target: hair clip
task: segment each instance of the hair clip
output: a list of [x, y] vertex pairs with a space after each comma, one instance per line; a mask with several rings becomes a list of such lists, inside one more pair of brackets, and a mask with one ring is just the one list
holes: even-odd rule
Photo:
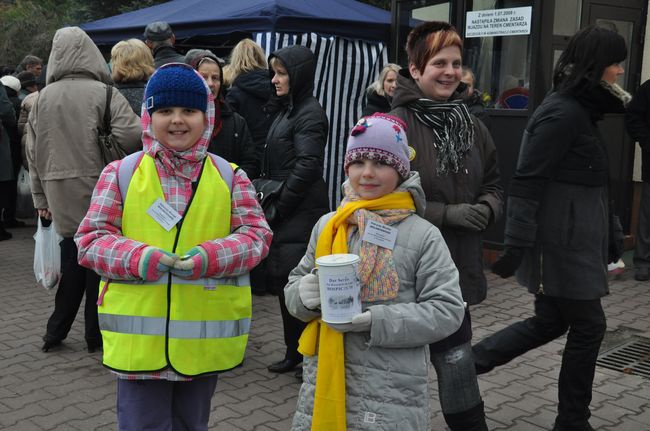
[[372, 125], [373, 124], [367, 121], [367, 117], [362, 117], [356, 124], [353, 128], [350, 133], [351, 136], [355, 136], [362, 133], [366, 131], [366, 129]]

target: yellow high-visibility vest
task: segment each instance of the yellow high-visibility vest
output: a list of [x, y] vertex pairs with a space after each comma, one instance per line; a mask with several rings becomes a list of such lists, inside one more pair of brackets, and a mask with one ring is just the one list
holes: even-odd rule
[[[157, 281], [137, 283], [111, 280], [104, 292], [98, 311], [104, 351], [103, 362], [105, 366], [116, 371], [137, 373], [158, 371], [169, 368], [182, 375], [193, 376], [234, 368], [243, 361], [252, 315], [252, 303], [248, 274], [231, 278], [188, 280], [167, 274]], [[153, 158], [145, 154], [133, 172], [124, 200], [122, 223], [122, 231], [124, 236], [182, 256], [193, 247], [205, 241], [225, 237], [230, 233], [231, 199], [230, 189], [220, 174], [212, 157], [206, 157], [199, 183], [182, 220], [168, 232], [145, 211], [159, 198], [165, 200]], [[102, 281], [99, 288], [101, 293], [106, 284]]]

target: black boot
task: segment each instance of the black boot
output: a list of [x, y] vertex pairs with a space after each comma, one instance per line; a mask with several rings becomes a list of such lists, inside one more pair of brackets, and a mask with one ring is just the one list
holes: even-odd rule
[[60, 340], [48, 341], [46, 340], [43, 345], [41, 349], [44, 352], [48, 352], [53, 348], [58, 346], [61, 345], [61, 341]]
[[278, 362], [272, 364], [267, 367], [268, 371], [275, 373], [285, 373], [293, 370], [301, 363], [301, 359], [286, 358]]
[[4, 226], [3, 221], [0, 220], [0, 241], [7, 240], [12, 238], [12, 234], [6, 231]]
[[468, 410], [451, 414], [443, 414], [445, 420], [451, 431], [488, 431], [485, 419], [484, 404], [482, 401], [477, 405]]

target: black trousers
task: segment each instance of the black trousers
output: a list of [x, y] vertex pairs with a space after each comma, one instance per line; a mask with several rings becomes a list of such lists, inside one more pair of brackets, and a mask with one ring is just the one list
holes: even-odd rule
[[556, 421], [556, 428], [562, 430], [585, 430], [590, 416], [589, 406], [592, 396], [592, 387], [598, 351], [606, 329], [606, 319], [599, 299], [593, 300], [576, 300], [536, 295], [535, 304], [535, 315], [523, 321], [515, 323], [490, 336], [473, 346], [477, 374], [488, 372], [496, 366], [504, 364], [530, 350], [545, 344], [561, 336], [568, 330], [567, 340], [563, 354], [558, 386], [559, 394], [558, 415]]
[[62, 273], [55, 297], [55, 308], [47, 323], [47, 329], [43, 341], [60, 341], [66, 338], [75, 319], [85, 292], [86, 298], [84, 313], [85, 323], [85, 340], [89, 346], [99, 346], [101, 342], [101, 336], [98, 323], [97, 306], [98, 290], [100, 278], [96, 273], [79, 265], [77, 259], [78, 250], [72, 238], [68, 237], [63, 239], [61, 243], [61, 265]]
[[286, 346], [285, 359], [289, 359], [298, 362], [302, 361], [302, 355], [298, 351], [298, 342], [303, 330], [306, 326], [306, 323], [296, 318], [290, 314], [285, 304], [284, 287], [287, 282], [287, 278], [273, 278], [272, 282], [274, 291], [278, 293], [283, 326], [284, 341]]
[[646, 268], [650, 267], [650, 184], [643, 181], [638, 219], [638, 223], [635, 242], [635, 247], [633, 259], [634, 266], [637, 268], [645, 267]]

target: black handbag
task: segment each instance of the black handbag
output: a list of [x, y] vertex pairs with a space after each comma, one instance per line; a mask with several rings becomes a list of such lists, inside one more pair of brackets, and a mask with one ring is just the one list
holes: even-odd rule
[[106, 85], [106, 102], [102, 125], [98, 129], [98, 144], [103, 163], [106, 165], [115, 160], [118, 160], [123, 158], [128, 154], [112, 134], [110, 111], [110, 107], [113, 85]]
[[266, 178], [258, 178], [251, 181], [256, 191], [256, 198], [264, 210], [266, 210], [270, 204], [278, 198], [284, 185], [284, 181], [274, 180]]
[[256, 197], [262, 208], [266, 219], [269, 224], [273, 226], [277, 221], [278, 215], [276, 206], [272, 204], [278, 199], [285, 181], [274, 180], [266, 178], [258, 178], [251, 181], [256, 190]]

